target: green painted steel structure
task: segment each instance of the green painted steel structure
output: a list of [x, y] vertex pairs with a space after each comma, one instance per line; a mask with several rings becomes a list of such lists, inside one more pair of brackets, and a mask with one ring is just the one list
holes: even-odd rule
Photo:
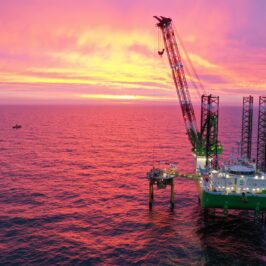
[[236, 194], [224, 194], [217, 192], [211, 192], [203, 191], [203, 189], [200, 193], [200, 197], [201, 207], [204, 208], [220, 208], [225, 210], [223, 211], [226, 211], [230, 209], [247, 210], [255, 210], [258, 215], [260, 211], [265, 211], [266, 209], [266, 194], [260, 193], [262, 194], [257, 194], [245, 193], [245, 195], [234, 193]]

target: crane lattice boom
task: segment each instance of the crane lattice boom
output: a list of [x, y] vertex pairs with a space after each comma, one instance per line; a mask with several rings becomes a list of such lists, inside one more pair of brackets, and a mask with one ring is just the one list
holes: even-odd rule
[[199, 136], [199, 132], [197, 128], [196, 119], [190, 96], [186, 79], [184, 71], [184, 67], [182, 63], [180, 53], [177, 44], [174, 31], [172, 24], [172, 19], [159, 16], [161, 17], [153, 16], [160, 22], [156, 24], [161, 29], [165, 46], [166, 51], [168, 56], [169, 62], [172, 72], [172, 74], [175, 85], [181, 108], [184, 120], [187, 133], [190, 141], [193, 147], [193, 150], [195, 150], [197, 145]]

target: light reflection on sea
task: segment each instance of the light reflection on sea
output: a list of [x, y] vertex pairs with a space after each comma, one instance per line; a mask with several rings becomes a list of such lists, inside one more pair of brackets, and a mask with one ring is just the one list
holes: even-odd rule
[[[17, 107], [1, 106], [0, 111], [0, 253], [0, 265], [8, 265], [49, 265], [66, 265], [73, 264], [96, 265], [157, 264], [168, 265], [179, 264], [183, 265], [266, 264], [266, 237], [264, 228], [242, 213], [225, 218], [221, 215], [205, 220], [198, 204], [195, 181], [177, 178], [175, 185], [175, 212], [169, 211], [169, 188], [165, 190], [155, 190], [155, 205], [153, 211], [148, 211], [148, 185], [145, 175], [154, 161], [166, 160], [178, 163], [179, 172], [192, 173], [194, 165], [193, 159], [178, 107], [136, 107], [132, 106], [114, 107]], [[220, 112], [220, 133], [226, 155], [240, 135], [241, 108], [225, 107]], [[22, 124], [22, 129], [16, 131], [11, 127], [17, 123]]]

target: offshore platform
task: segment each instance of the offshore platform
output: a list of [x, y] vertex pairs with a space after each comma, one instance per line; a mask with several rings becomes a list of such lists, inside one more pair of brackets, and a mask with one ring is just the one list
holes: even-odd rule
[[[234, 157], [231, 156], [228, 162], [219, 162], [219, 156], [223, 151], [222, 145], [218, 138], [219, 120], [219, 96], [205, 94], [201, 96], [201, 116], [200, 129], [197, 127], [196, 118], [190, 95], [188, 84], [186, 78], [184, 65], [183, 65], [172, 21], [172, 19], [160, 16], [153, 16], [157, 21], [156, 25], [161, 32], [164, 44], [164, 49], [157, 51], [161, 57], [166, 51], [181, 109], [187, 134], [192, 147], [192, 152], [195, 158], [195, 170], [198, 181], [199, 189], [199, 198], [202, 208], [206, 209], [215, 208], [223, 209], [226, 215], [229, 209], [239, 209], [254, 210], [256, 215], [265, 214], [266, 210], [266, 97], [259, 96], [259, 106], [256, 161], [252, 160], [252, 135], [253, 113], [253, 96], [243, 97], [242, 124], [242, 131], [241, 140], [239, 143], [239, 153]], [[152, 207], [154, 196], [153, 185], [157, 184], [158, 188], [164, 188], [168, 185], [171, 185], [171, 196], [170, 198], [171, 208], [174, 208], [174, 178], [178, 176], [177, 170], [173, 167], [168, 169], [153, 168], [148, 174], [149, 183], [150, 189], [149, 206]], [[192, 67], [196, 80], [201, 84], [193, 66]]]

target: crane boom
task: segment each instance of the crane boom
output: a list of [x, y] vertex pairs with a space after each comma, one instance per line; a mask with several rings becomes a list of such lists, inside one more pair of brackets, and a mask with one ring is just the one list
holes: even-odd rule
[[164, 43], [172, 73], [173, 78], [175, 85], [181, 108], [185, 124], [186, 131], [193, 148], [193, 151], [196, 152], [198, 144], [201, 143], [200, 134], [197, 127], [195, 115], [189, 92], [184, 70], [179, 50], [177, 44], [171, 18], [162, 17], [154, 16], [154, 18], [158, 20], [157, 26], [161, 29], [163, 37]]

